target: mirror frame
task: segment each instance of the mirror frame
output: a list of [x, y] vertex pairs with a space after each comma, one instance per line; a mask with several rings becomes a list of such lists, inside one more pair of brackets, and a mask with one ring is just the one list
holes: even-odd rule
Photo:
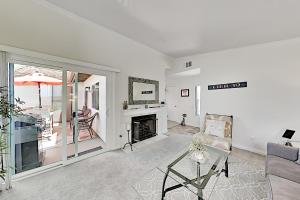
[[[128, 80], [128, 91], [129, 105], [133, 105], [148, 104], [158, 104], [159, 102], [159, 81], [147, 79], [140, 78], [134, 77], [129, 77]], [[143, 83], [148, 84], [154, 84], [155, 86], [155, 100], [133, 100], [133, 82]]]

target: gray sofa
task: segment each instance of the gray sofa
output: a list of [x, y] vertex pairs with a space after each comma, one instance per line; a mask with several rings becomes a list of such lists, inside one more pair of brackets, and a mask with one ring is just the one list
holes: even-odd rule
[[276, 200], [293, 200], [300, 199], [300, 164], [299, 149], [297, 148], [284, 146], [279, 144], [268, 143], [267, 147], [266, 170], [266, 174], [269, 181], [269, 194], [268, 192], [269, 199]]

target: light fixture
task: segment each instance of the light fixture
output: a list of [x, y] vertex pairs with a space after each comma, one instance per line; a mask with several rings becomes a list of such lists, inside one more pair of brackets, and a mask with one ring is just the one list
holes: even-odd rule
[[85, 91], [90, 92], [90, 87], [85, 87]]

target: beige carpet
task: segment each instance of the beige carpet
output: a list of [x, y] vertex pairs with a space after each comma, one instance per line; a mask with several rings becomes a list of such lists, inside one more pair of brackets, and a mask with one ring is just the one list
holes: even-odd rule
[[[264, 166], [245, 160], [239, 158], [233, 155], [229, 159], [229, 178], [225, 177], [224, 173], [221, 174], [217, 181], [208, 182], [208, 184], [203, 192], [204, 198], [206, 200], [255, 200], [265, 200], [267, 197], [267, 182], [265, 176]], [[143, 200], [160, 200], [161, 198], [162, 185], [164, 176], [164, 172], [157, 168], [152, 170], [143, 177], [133, 186]], [[189, 188], [181, 187], [166, 194], [165, 200], [197, 200], [197, 189], [189, 185]], [[172, 177], [174, 178], [168, 178], [166, 184], [166, 188], [176, 185], [180, 182], [174, 181], [181, 179]]]
[[[191, 136], [182, 134], [173, 134], [168, 137], [154, 143], [148, 144], [132, 152], [116, 151], [110, 152], [51, 171], [26, 179], [14, 182], [12, 190], [0, 193], [1, 200], [71, 200], [99, 200], [142, 200], [141, 196], [131, 187], [143, 179], [143, 177], [158, 166], [163, 161], [168, 159], [189, 144], [191, 140]], [[246, 153], [243, 151], [236, 153], [235, 148], [233, 154], [237, 157], [244, 158], [254, 164], [256, 160], [261, 160], [261, 165], [264, 165], [264, 158], [261, 156], [256, 156], [252, 153]], [[236, 186], [246, 186], [241, 183], [235, 182]], [[232, 200], [232, 198], [225, 198], [223, 200]]]
[[175, 126], [174, 126], [168, 129], [168, 131], [167, 135], [170, 135], [175, 133], [176, 134], [181, 134], [192, 135], [197, 133], [200, 132], [200, 128], [199, 127], [195, 127], [186, 125], [186, 126], [177, 125]]
[[178, 125], [179, 125], [179, 123], [174, 121], [168, 120], [167, 123], [167, 128], [169, 129]]

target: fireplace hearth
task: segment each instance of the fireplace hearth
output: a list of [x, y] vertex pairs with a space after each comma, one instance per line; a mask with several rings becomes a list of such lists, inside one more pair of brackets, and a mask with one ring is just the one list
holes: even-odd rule
[[157, 135], [157, 121], [156, 114], [151, 114], [153, 115], [143, 115], [145, 116], [132, 117], [132, 142], [135, 143], [149, 138], [153, 137]]

